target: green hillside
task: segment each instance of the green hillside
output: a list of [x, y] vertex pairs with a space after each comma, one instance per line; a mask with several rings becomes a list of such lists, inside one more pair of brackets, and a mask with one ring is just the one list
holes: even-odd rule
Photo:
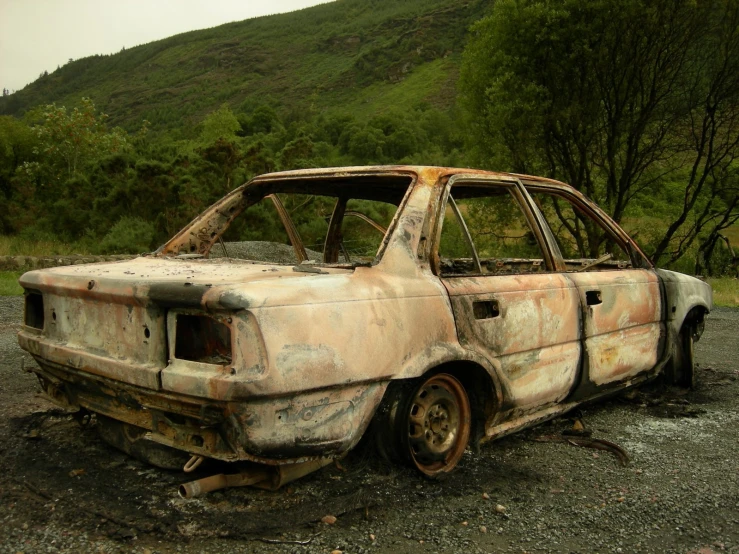
[[100, 110], [110, 115], [110, 123], [131, 131], [139, 127], [143, 119], [150, 121], [154, 130], [189, 128], [225, 102], [237, 111], [243, 105], [267, 100], [284, 114], [294, 111], [350, 113], [371, 116], [385, 111], [388, 107], [404, 109], [423, 103], [442, 108], [453, 105], [459, 60], [469, 25], [485, 13], [493, 3], [489, 0], [340, 0], [292, 13], [263, 17], [192, 32], [132, 48], [113, 55], [98, 55], [73, 61], [0, 101], [0, 114], [16, 116], [37, 105], [52, 103], [72, 105], [89, 96]]

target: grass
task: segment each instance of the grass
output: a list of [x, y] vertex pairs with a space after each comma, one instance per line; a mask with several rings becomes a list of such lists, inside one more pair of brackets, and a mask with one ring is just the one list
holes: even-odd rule
[[6, 236], [0, 235], [0, 256], [44, 256], [57, 255], [90, 254], [89, 249], [82, 248], [78, 245], [47, 240], [36, 241], [28, 240], [12, 236]]
[[715, 306], [728, 307], [739, 307], [739, 279], [733, 278], [711, 278], [707, 280], [713, 289], [713, 300]]
[[380, 82], [374, 83], [358, 91], [351, 91], [345, 94], [337, 104], [341, 106], [337, 111], [358, 116], [365, 119], [384, 112], [395, 110], [411, 110], [421, 101], [427, 101], [431, 104], [453, 72], [452, 63], [446, 60], [435, 60], [419, 66], [409, 73], [407, 77], [398, 83]]
[[17, 296], [22, 295], [23, 291], [22, 287], [18, 283], [18, 279], [22, 273], [16, 272], [0, 271], [0, 296]]

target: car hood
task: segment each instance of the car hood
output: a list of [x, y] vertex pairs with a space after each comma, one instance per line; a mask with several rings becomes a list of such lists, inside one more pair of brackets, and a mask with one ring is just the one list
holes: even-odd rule
[[179, 259], [174, 258], [140, 257], [129, 261], [67, 266], [28, 272], [18, 280], [24, 288], [60, 295], [110, 302], [142, 305], [155, 304], [163, 306], [192, 307], [217, 304], [220, 297], [238, 289], [243, 285], [296, 279], [317, 278], [333, 275], [344, 275], [352, 273], [353, 269], [303, 265], [299, 266], [257, 263], [239, 260]]

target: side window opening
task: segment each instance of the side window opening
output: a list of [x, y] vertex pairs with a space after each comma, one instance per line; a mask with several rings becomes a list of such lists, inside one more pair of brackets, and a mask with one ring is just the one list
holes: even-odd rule
[[567, 271], [598, 271], [631, 268], [633, 266], [630, 254], [619, 242], [611, 232], [567, 199], [555, 194], [529, 190], [530, 194], [549, 227], [561, 252]]
[[[465, 186], [453, 186], [446, 209], [438, 249], [440, 269], [442, 275], [539, 273], [547, 271], [541, 247], [510, 187]], [[469, 240], [466, 235], [465, 226], [469, 233]]]

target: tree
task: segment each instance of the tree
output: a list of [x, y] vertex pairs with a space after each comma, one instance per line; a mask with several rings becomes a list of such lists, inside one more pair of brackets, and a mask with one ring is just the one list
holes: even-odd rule
[[220, 139], [234, 139], [238, 130], [242, 129], [240, 123], [227, 104], [223, 104], [219, 109], [209, 114], [203, 121], [203, 129], [201, 133], [201, 139], [204, 144], [210, 144], [215, 142]]
[[[474, 132], [472, 138], [480, 161], [526, 173], [543, 173], [566, 181], [598, 202], [620, 223], [636, 200], [660, 194], [678, 180], [684, 192], [680, 210], [674, 210], [663, 234], [651, 245], [652, 260], [672, 263], [684, 254], [694, 241], [713, 227], [730, 224], [737, 204], [731, 200], [729, 173], [739, 150], [739, 2], [735, 0], [710, 0], [695, 2], [687, 0], [598, 0], [591, 2], [561, 0], [544, 3], [533, 0], [498, 0], [491, 15], [473, 26], [471, 39], [464, 56], [460, 85], [461, 98]], [[578, 225], [584, 255], [596, 253], [606, 237], [594, 223], [584, 218]]]
[[6, 233], [13, 229], [11, 222], [14, 206], [12, 205], [13, 195], [12, 181], [16, 173], [23, 163], [32, 158], [35, 141], [34, 135], [28, 126], [22, 122], [10, 116], [0, 116], [0, 201], [3, 205], [3, 209], [0, 209], [0, 233]]
[[13, 229], [23, 229], [31, 225], [43, 232], [54, 233], [67, 239], [76, 238], [84, 233], [86, 221], [100, 192], [88, 178], [93, 165], [104, 157], [125, 150], [129, 147], [125, 133], [119, 129], [108, 130], [105, 124], [108, 116], [97, 113], [91, 100], [83, 99], [80, 106], [71, 110], [53, 105], [44, 106], [27, 114], [28, 121], [35, 122], [30, 129], [34, 140], [32, 155], [19, 166], [11, 180], [11, 195], [18, 212], [13, 221]]
[[68, 111], [66, 107], [59, 107], [54, 104], [45, 106], [41, 111], [42, 122], [32, 127], [38, 141], [37, 153], [40, 158], [39, 170], [43, 172], [46, 180], [50, 183], [73, 177], [78, 173], [83, 165], [124, 148], [128, 142], [123, 130], [116, 128], [109, 131], [105, 124], [108, 116], [104, 114], [97, 114], [93, 101], [83, 97], [80, 106]]
[[253, 109], [250, 114], [244, 113], [240, 114], [239, 119], [241, 129], [240, 132], [243, 136], [248, 136], [260, 133], [268, 134], [278, 129], [281, 125], [279, 117], [273, 108], [267, 105], [261, 104]]

